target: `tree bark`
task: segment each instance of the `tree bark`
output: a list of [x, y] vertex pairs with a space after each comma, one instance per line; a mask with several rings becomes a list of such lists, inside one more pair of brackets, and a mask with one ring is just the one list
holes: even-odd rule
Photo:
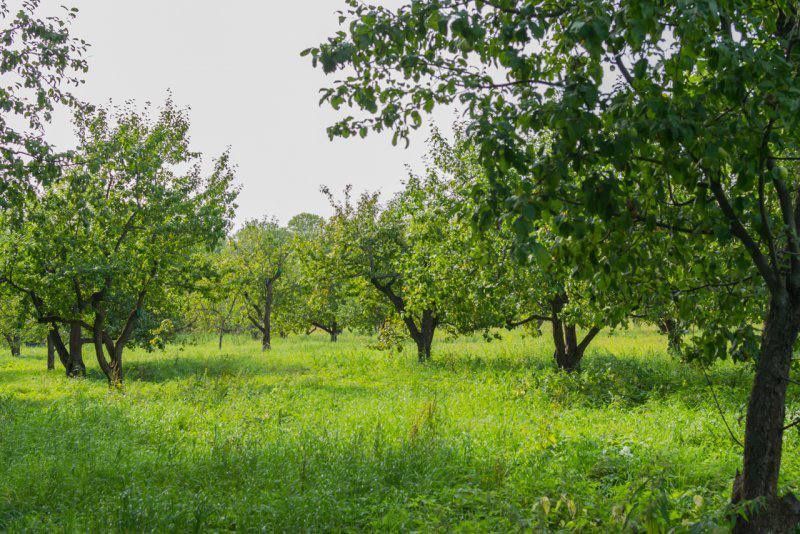
[[265, 302], [263, 318], [262, 341], [262, 351], [266, 351], [271, 350], [271, 316], [273, 301], [273, 283], [271, 279], [265, 283]]
[[80, 321], [72, 321], [70, 324], [69, 351], [69, 356], [67, 368], [67, 375], [71, 377], [84, 377], [86, 374], [86, 367], [82, 355], [82, 347], [83, 343], [82, 332], [82, 327]]
[[600, 331], [600, 328], [594, 327], [590, 329], [582, 341], [578, 341], [577, 326], [563, 322], [560, 315], [568, 300], [566, 295], [560, 295], [551, 300], [551, 313], [552, 333], [555, 347], [554, 358], [559, 369], [571, 373], [579, 370], [581, 361], [588, 346]]
[[424, 310], [419, 320], [419, 326], [414, 318], [407, 314], [404, 299], [393, 291], [392, 284], [383, 284], [376, 278], [371, 278], [370, 280], [374, 287], [384, 294], [392, 304], [397, 312], [401, 317], [417, 347], [419, 363], [421, 363], [431, 360], [431, 348], [436, 328], [439, 323], [439, 319], [433, 310]]
[[338, 341], [338, 335], [342, 333], [342, 331], [339, 326], [337, 322], [335, 321], [329, 326], [320, 322], [316, 322], [312, 321], [311, 324], [313, 327], [313, 329], [306, 333], [309, 335], [314, 331], [318, 329], [323, 331], [329, 334], [331, 343]]
[[437, 323], [434, 313], [430, 310], [425, 310], [421, 316], [419, 328], [411, 331], [412, 336], [417, 346], [418, 360], [421, 364], [431, 360], [431, 349]]
[[785, 418], [785, 402], [794, 344], [800, 330], [798, 311], [785, 300], [773, 298], [764, 326], [760, 353], [748, 406], [745, 431], [743, 469], [734, 484], [733, 502], [761, 499], [763, 508], [748, 514], [749, 519], [738, 517], [734, 533], [791, 532], [800, 521], [800, 502], [791, 494], [782, 497], [778, 497], [778, 484], [781, 461]]
[[221, 330], [219, 331], [218, 340], [218, 350], [221, 350], [222, 348], [224, 333], [225, 332]]
[[51, 330], [47, 336], [47, 341], [46, 339], [47, 347], [47, 370], [55, 370], [55, 344], [53, 338], [54, 334]]

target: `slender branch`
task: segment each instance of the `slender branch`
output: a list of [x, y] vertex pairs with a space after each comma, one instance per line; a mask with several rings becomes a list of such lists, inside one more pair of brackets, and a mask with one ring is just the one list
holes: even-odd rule
[[776, 272], [770, 267], [769, 263], [758, 245], [740, 221], [723, 190], [721, 184], [718, 180], [712, 179], [708, 183], [721, 210], [729, 222], [732, 232], [743, 244], [750, 255], [759, 272], [764, 279], [767, 285], [773, 293], [779, 292], [782, 288], [779, 277]]
[[529, 323], [535, 321], [548, 322], [552, 322], [552, 317], [545, 316], [534, 314], [526, 318], [518, 321], [506, 320], [506, 328], [515, 328]]
[[741, 447], [743, 448], [744, 446], [738, 438], [736, 437], [728, 423], [720, 404], [716, 394], [715, 390], [711, 381], [706, 371], [705, 367], [702, 367], [702, 371], [712, 394], [715, 403], [722, 420], [732, 440]]

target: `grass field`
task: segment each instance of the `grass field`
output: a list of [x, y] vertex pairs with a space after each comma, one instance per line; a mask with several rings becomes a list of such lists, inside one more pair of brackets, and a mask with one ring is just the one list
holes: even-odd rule
[[[0, 531], [401, 531], [636, 530], [674, 526], [679, 531], [721, 524], [733, 476], [740, 463], [740, 448], [730, 440], [702, 372], [666, 355], [664, 339], [647, 330], [602, 335], [588, 352], [581, 375], [566, 376], [553, 370], [549, 339], [506, 334], [504, 339], [487, 344], [480, 337], [436, 341], [433, 362], [420, 367], [410, 347], [401, 355], [371, 350], [367, 339], [345, 334], [337, 345], [315, 336], [276, 340], [274, 351], [263, 355], [254, 341], [229, 338], [220, 352], [213, 342], [171, 348], [162, 353], [129, 352], [124, 392], [109, 391], [97, 370], [79, 382], [45, 370], [42, 349], [27, 349], [19, 360], [0, 355]], [[737, 434], [750, 376], [745, 367], [721, 363], [708, 372], [722, 408]], [[800, 492], [800, 434], [794, 429], [785, 441], [783, 486]], [[800, 410], [799, 387], [790, 389], [790, 410]]]

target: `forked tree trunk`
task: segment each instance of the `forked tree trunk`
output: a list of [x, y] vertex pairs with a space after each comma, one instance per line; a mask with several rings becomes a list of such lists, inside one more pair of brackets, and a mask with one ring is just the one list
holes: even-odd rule
[[553, 320], [553, 332], [555, 348], [554, 355], [556, 363], [559, 368], [568, 372], [573, 372], [579, 370], [581, 361], [585, 352], [585, 348], [580, 347], [577, 340], [577, 331], [574, 325], [565, 324], [559, 320]]
[[84, 341], [81, 335], [81, 326], [80, 322], [75, 321], [70, 324], [70, 329], [68, 341], [68, 345], [64, 344], [61, 335], [57, 326], [53, 325], [48, 336], [51, 340], [68, 377], [81, 377], [86, 375], [86, 368], [82, 356], [82, 346]]
[[374, 287], [384, 294], [392, 304], [399, 316], [400, 315], [417, 347], [418, 359], [420, 363], [431, 360], [431, 348], [436, 328], [439, 323], [439, 319], [434, 311], [429, 309], [423, 311], [418, 324], [414, 317], [406, 314], [406, 309], [405, 302], [402, 296], [396, 294], [392, 288], [392, 284], [382, 284], [378, 278], [371, 278], [370, 280]]
[[313, 327], [313, 329], [306, 333], [309, 335], [314, 331], [318, 329], [323, 331], [329, 334], [330, 340], [333, 344], [338, 341], [338, 336], [342, 333], [342, 329], [339, 327], [338, 322], [334, 321], [330, 326], [321, 322], [313, 322], [312, 320], [311, 324]]
[[566, 295], [559, 295], [551, 301], [551, 316], [552, 332], [555, 349], [554, 358], [559, 369], [571, 373], [579, 370], [581, 361], [587, 348], [596, 335], [600, 332], [600, 328], [594, 327], [590, 329], [582, 341], [578, 341], [577, 326], [563, 322], [560, 315], [568, 301]]
[[437, 323], [435, 315], [431, 310], [425, 310], [422, 315], [418, 328], [411, 318], [406, 321], [413, 339], [417, 347], [418, 361], [423, 364], [431, 359], [431, 349]]
[[749, 520], [739, 517], [734, 529], [734, 533], [793, 532], [800, 521], [800, 503], [792, 494], [779, 498], [778, 487], [785, 421], [785, 402], [794, 344], [797, 339], [800, 328], [798, 313], [790, 304], [773, 300], [764, 326], [760, 353], [748, 406], [745, 432], [743, 470], [734, 485], [733, 502], [761, 499], [762, 511], [755, 510], [748, 514]]

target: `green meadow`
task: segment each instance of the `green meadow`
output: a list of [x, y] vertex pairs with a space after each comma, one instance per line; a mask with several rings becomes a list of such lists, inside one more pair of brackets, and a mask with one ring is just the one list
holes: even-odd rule
[[[573, 376], [554, 370], [549, 339], [504, 332], [502, 340], [486, 343], [480, 336], [437, 340], [432, 362], [420, 366], [410, 345], [400, 354], [369, 349], [370, 339], [345, 334], [335, 345], [322, 336], [299, 336], [276, 340], [274, 349], [266, 354], [249, 338], [227, 338], [221, 351], [211, 338], [153, 353], [134, 351], [126, 358], [126, 382], [122, 391], [111, 390], [94, 364], [85, 380], [67, 379], [61, 371], [46, 371], [42, 348], [25, 348], [21, 358], [0, 357], [0, 531], [94, 532], [199, 531], [612, 531], [705, 531], [725, 525], [732, 478], [741, 461], [741, 449], [730, 437], [716, 402], [736, 435], [741, 440], [741, 417], [751, 379], [749, 368], [722, 362], [707, 371], [714, 395], [701, 369], [681, 362], [666, 353], [665, 341], [652, 330], [636, 329], [602, 335], [586, 355], [582, 372]], [[800, 435], [795, 428], [786, 436], [782, 488], [800, 491]]]

